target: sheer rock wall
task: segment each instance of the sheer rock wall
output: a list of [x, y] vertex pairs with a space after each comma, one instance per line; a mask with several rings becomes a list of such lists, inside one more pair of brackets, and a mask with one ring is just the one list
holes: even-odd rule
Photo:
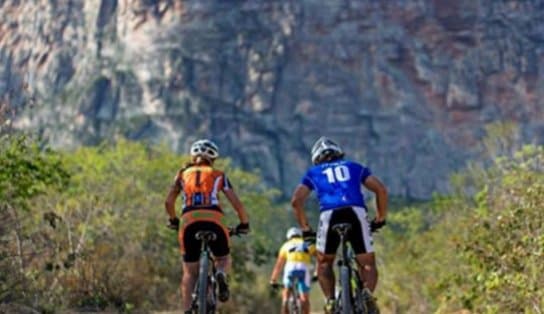
[[478, 154], [477, 142], [482, 137], [484, 124], [497, 121], [517, 121], [522, 127], [524, 140], [542, 143], [544, 138], [544, 18], [544, 1], [449, 0], [329, 1], [302, 0], [252, 1], [102, 0], [0, 0], [0, 92], [2, 104], [14, 110], [13, 125], [18, 128], [36, 130], [57, 147], [91, 144], [117, 135], [166, 143], [178, 151], [186, 151], [190, 142], [196, 138], [209, 137], [218, 142], [223, 155], [232, 157], [235, 163], [249, 170], [259, 169], [269, 184], [289, 193], [309, 164], [309, 148], [320, 135], [328, 135], [342, 144], [351, 158], [365, 162], [390, 188], [392, 194], [418, 199], [427, 198], [434, 192], [448, 191], [448, 174]]

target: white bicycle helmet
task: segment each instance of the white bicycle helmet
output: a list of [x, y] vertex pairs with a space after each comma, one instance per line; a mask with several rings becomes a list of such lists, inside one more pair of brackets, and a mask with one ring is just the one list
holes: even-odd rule
[[312, 148], [311, 152], [312, 164], [318, 164], [322, 162], [331, 157], [334, 158], [340, 158], [344, 156], [344, 153], [340, 146], [327, 137], [322, 136], [315, 142]]
[[216, 159], [219, 155], [218, 148], [216, 144], [210, 140], [206, 139], [202, 139], [194, 142], [191, 146], [190, 151], [190, 155], [194, 157], [195, 156], [201, 156], [207, 159], [212, 160]]
[[290, 227], [292, 228], [289, 228], [286, 234], [286, 238], [289, 239], [290, 239], [294, 237], [302, 237], [302, 232], [300, 228], [294, 227]]

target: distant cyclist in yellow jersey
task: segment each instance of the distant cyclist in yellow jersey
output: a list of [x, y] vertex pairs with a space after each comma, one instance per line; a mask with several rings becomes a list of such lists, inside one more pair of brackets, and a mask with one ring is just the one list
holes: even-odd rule
[[304, 241], [302, 237], [302, 232], [299, 228], [293, 227], [287, 231], [286, 236], [287, 240], [282, 246], [280, 250], [270, 278], [270, 285], [274, 287], [278, 287], [277, 279], [283, 267], [283, 280], [284, 288], [282, 292], [282, 313], [287, 313], [288, 288], [292, 285], [292, 278], [298, 278], [298, 283], [297, 287], [300, 293], [300, 300], [302, 309], [302, 313], [306, 314], [310, 312], [310, 308], [309, 295], [311, 278], [310, 269], [311, 271], [312, 256], [316, 255], [315, 245]]

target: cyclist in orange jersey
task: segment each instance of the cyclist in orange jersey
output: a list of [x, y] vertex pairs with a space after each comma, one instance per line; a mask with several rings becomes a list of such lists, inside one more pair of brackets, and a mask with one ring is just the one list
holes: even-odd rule
[[[169, 216], [170, 228], [179, 229], [178, 237], [180, 245], [180, 250], [183, 257], [183, 270], [181, 282], [181, 293], [185, 313], [191, 313], [191, 295], [196, 283], [199, 269], [200, 241], [195, 238], [197, 232], [203, 230], [209, 230], [217, 233], [217, 239], [209, 244], [215, 258], [217, 271], [216, 276], [219, 288], [218, 299], [223, 302], [227, 301], [229, 297], [229, 289], [226, 275], [230, 267], [230, 242], [228, 230], [224, 222], [224, 214], [219, 201], [219, 192], [223, 192], [237, 213], [240, 222], [236, 227], [236, 233], [249, 233], [249, 222], [247, 213], [225, 174], [221, 171], [213, 168], [213, 163], [219, 155], [217, 145], [210, 140], [202, 139], [193, 143], [190, 150], [193, 161], [178, 172], [168, 194], [165, 203], [166, 210]], [[181, 220], [177, 217], [175, 209], [176, 198], [182, 193], [182, 209]]]

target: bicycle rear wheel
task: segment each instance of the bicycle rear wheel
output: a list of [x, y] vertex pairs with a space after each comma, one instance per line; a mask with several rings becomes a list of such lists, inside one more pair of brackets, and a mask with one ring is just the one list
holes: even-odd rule
[[302, 307], [301, 309], [302, 304], [301, 304], [298, 291], [295, 289], [297, 289], [296, 285], [293, 289], [292, 294], [290, 298], [290, 313], [295, 314], [301, 314], [302, 312]]
[[295, 297], [294, 296], [290, 296], [288, 300], [288, 313], [293, 314], [301, 314], [301, 312], [299, 300], [295, 299]]
[[380, 311], [372, 294], [366, 289], [362, 291], [362, 294], [365, 305], [366, 311], [365, 313], [370, 314], [380, 314]]
[[207, 253], [202, 253], [200, 260], [200, 265], [198, 283], [198, 314], [208, 314], [207, 309], [207, 305], [208, 283], [209, 259]]
[[354, 297], [353, 301], [353, 305], [354, 313], [357, 314], [375, 314], [373, 313], [368, 313], [366, 302], [365, 298], [364, 298], [362, 290], [357, 287], [353, 292]]
[[353, 314], [351, 299], [351, 294], [350, 272], [349, 268], [346, 266], [341, 266], [340, 270], [341, 292], [341, 313], [346, 314]]
[[351, 289], [353, 297], [352, 302], [353, 310], [355, 314], [371, 314], [367, 312], [366, 300], [363, 291], [364, 287], [362, 282], [356, 269], [352, 268], [351, 279]]

